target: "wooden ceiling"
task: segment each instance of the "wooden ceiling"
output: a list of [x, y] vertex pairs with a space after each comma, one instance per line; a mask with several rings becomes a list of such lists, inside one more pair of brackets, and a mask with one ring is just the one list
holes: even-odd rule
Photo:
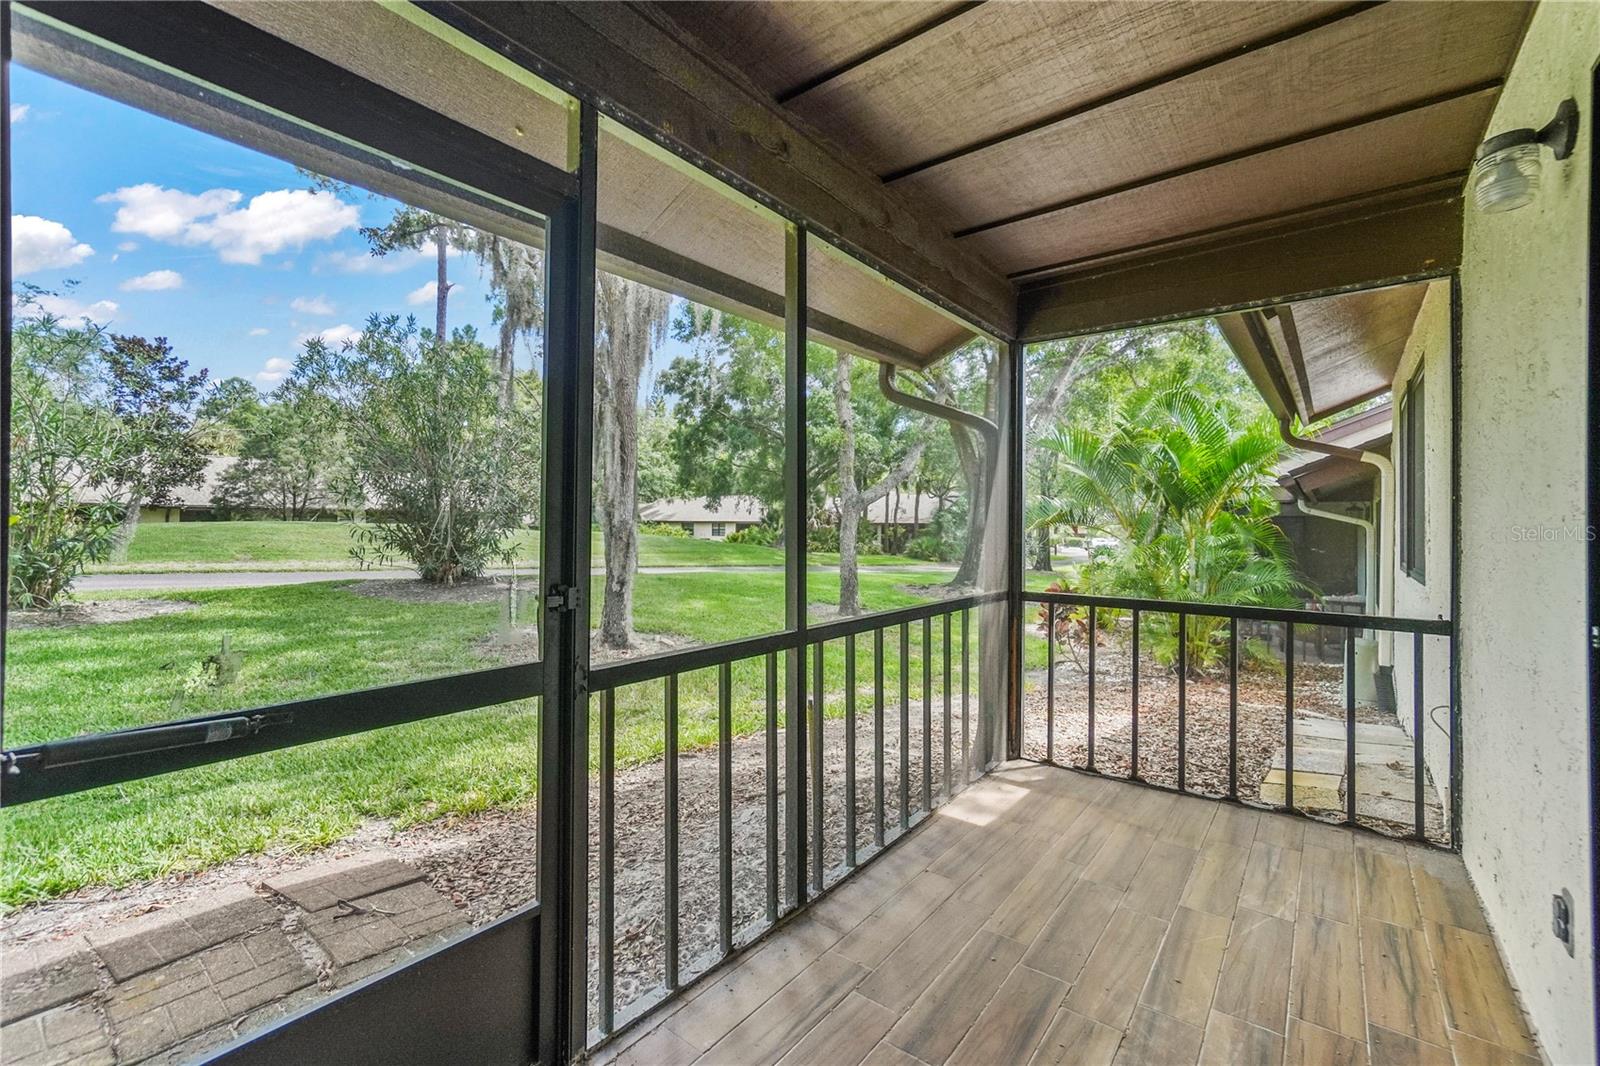
[[1333, 204], [1344, 206], [1414, 188], [1460, 188], [1531, 9], [1522, 2], [1250, 2], [962, 3], [855, 0], [754, 3], [714, 1], [661, 6], [667, 16], [947, 230], [962, 246], [1019, 284], [1092, 269], [1130, 254], [1159, 255], [1162, 249]]

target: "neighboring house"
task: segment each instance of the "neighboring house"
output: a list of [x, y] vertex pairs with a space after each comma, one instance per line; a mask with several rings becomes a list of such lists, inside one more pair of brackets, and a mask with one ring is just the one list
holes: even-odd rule
[[[920, 494], [893, 491], [868, 506], [863, 520], [864, 524], [876, 527], [881, 531], [886, 527], [895, 527], [908, 538], [914, 536], [931, 522], [942, 506], [942, 501], [937, 497], [924, 493]], [[836, 509], [836, 501], [830, 501], [830, 505]]]
[[697, 539], [721, 540], [731, 533], [759, 524], [765, 516], [766, 508], [757, 498], [746, 496], [725, 496], [714, 503], [706, 497], [660, 500], [640, 505], [640, 521], [676, 525]]
[[[1296, 449], [1277, 465], [1279, 515], [1275, 521], [1290, 543], [1298, 576], [1312, 589], [1316, 598], [1350, 598], [1363, 602], [1369, 586], [1366, 529], [1376, 516], [1378, 486], [1376, 468], [1349, 458]], [[1393, 409], [1387, 400], [1360, 413], [1337, 420], [1315, 435], [1316, 441], [1389, 455]]]
[[[198, 480], [190, 484], [176, 487], [168, 495], [168, 501], [162, 506], [146, 504], [140, 507], [140, 523], [168, 523], [211, 519], [213, 515], [212, 497], [222, 476], [237, 460], [231, 456], [219, 456], [208, 460]], [[100, 502], [105, 498], [102, 493], [90, 491], [83, 494], [78, 502], [84, 504]]]
[[[1316, 423], [1388, 392], [1388, 401], [1342, 418], [1305, 442], [1278, 469], [1285, 514], [1279, 519], [1294, 546], [1302, 572], [1326, 594], [1349, 591], [1349, 603], [1324, 603], [1326, 607], [1410, 618], [1446, 618], [1453, 614], [1449, 537], [1454, 521], [1451, 493], [1451, 330], [1449, 282], [1436, 280], [1323, 298], [1218, 319], [1224, 335], [1277, 417]], [[1447, 724], [1439, 717], [1450, 705], [1450, 663], [1441, 646], [1425, 648], [1420, 715], [1400, 714], [1400, 724], [1409, 734], [1420, 716], [1426, 731], [1425, 753], [1434, 784], [1445, 798], [1451, 785]], [[1412, 639], [1377, 633], [1369, 659], [1358, 649], [1358, 696], [1372, 691], [1382, 705], [1409, 709], [1416, 684]], [[1354, 583], [1338, 577], [1355, 573]]]

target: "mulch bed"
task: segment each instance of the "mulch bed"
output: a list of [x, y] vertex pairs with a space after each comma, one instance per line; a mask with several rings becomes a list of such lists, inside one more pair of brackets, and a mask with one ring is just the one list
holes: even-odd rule
[[121, 599], [104, 601], [79, 601], [48, 609], [11, 609], [6, 612], [6, 630], [67, 627], [83, 625], [135, 621], [190, 610], [199, 605], [191, 601], [164, 599]]

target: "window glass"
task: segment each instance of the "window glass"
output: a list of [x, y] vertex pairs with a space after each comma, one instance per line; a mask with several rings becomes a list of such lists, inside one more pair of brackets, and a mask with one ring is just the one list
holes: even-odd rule
[[593, 659], [602, 662], [752, 636], [781, 629], [784, 623], [784, 555], [780, 542], [784, 478], [784, 330], [785, 226], [777, 217], [612, 122], [602, 120], [599, 139], [594, 446]]
[[[544, 219], [435, 174], [425, 176], [294, 122], [182, 82], [76, 37], [70, 50], [17, 7], [10, 78], [12, 331], [4, 743], [8, 748], [536, 661], [543, 392]], [[125, 1057], [188, 1057], [533, 898], [538, 706], [530, 700], [382, 729], [12, 807], [3, 814], [7, 853], [0, 902], [7, 906], [5, 994], [30, 971], [10, 950], [47, 941], [86, 966], [94, 987], [28, 1016], [30, 1031], [82, 1031], [86, 1058], [106, 1039]], [[170, 942], [174, 920], [205, 933], [159, 965], [141, 945]], [[152, 1014], [141, 1007], [154, 987], [196, 990]]]
[[[992, 342], [823, 242], [808, 243], [808, 460], [811, 468], [810, 559], [815, 568], [808, 597], [814, 619], [892, 608], [927, 599], [970, 592], [979, 584], [988, 506], [972, 504], [984, 498], [994, 450], [984, 428], [994, 424], [999, 395], [997, 348]], [[929, 405], [975, 417], [965, 421], [929, 412]]]
[[12, 75], [14, 305], [7, 746], [537, 659], [533, 595], [538, 550], [543, 344], [542, 222], [533, 216], [490, 230], [195, 130], [20, 67]]

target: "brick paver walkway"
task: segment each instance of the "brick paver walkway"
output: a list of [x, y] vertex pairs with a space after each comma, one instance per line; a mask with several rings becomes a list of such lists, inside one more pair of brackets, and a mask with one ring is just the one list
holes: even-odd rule
[[120, 925], [54, 943], [0, 948], [0, 1039], [6, 1062], [18, 1066], [175, 1062], [224, 1043], [332, 991], [384, 969], [467, 928], [467, 914], [426, 883], [421, 869], [379, 854], [339, 860], [269, 880], [258, 890], [244, 884]]

